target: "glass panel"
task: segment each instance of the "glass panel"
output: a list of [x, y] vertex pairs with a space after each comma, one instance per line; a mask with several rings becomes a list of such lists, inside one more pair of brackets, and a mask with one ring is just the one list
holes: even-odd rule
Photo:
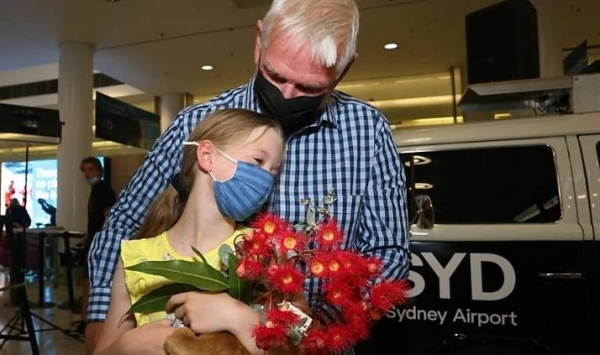
[[2, 214], [4, 214], [11, 201], [25, 207], [31, 221], [28, 228], [42, 227], [54, 223], [53, 213], [55, 216], [57, 204], [57, 176], [56, 145], [47, 143], [0, 140], [0, 186], [2, 190], [0, 201], [3, 207]]
[[[528, 146], [522, 147], [484, 148], [446, 151], [425, 152], [402, 157], [404, 161], [412, 161], [413, 168], [407, 167], [407, 179], [411, 188], [410, 195], [427, 194], [432, 198], [436, 224], [480, 224], [503, 223], [553, 223], [561, 218], [557, 177], [553, 151], [548, 146]], [[411, 214], [415, 214], [412, 207]]]

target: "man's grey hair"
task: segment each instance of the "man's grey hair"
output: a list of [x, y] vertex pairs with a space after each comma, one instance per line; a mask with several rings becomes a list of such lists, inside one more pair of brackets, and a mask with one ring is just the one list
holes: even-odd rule
[[359, 23], [359, 12], [353, 0], [273, 0], [270, 8], [263, 20], [261, 39], [262, 48], [267, 48], [270, 42], [282, 34], [290, 37], [297, 47], [308, 43], [312, 51], [313, 58], [326, 67], [336, 67], [336, 71], [339, 76], [350, 62], [355, 54]]

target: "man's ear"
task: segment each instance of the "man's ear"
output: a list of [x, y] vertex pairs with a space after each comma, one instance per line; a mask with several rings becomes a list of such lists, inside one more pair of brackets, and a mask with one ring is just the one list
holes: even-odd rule
[[261, 38], [262, 30], [262, 20], [258, 20], [257, 23], [257, 30], [255, 42], [254, 61], [258, 71], [258, 69], [259, 62], [262, 46]]
[[206, 172], [210, 172], [212, 169], [212, 155], [214, 151], [214, 146], [211, 141], [206, 140], [199, 142], [198, 148], [197, 146], [196, 155], [197, 161], [200, 169]]
[[345, 76], [354, 62], [358, 57], [358, 53], [356, 52], [355, 52], [351, 59], [342, 72], [338, 77], [336, 84], [336, 87], [338, 83], [342, 81]]

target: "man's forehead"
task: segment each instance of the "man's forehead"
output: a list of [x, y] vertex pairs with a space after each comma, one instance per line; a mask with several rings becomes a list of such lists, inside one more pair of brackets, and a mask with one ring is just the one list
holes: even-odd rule
[[335, 81], [336, 77], [333, 70], [320, 71], [319, 73], [307, 73], [295, 70], [288, 65], [282, 66], [277, 66], [282, 62], [276, 57], [274, 61], [270, 61], [268, 56], [264, 55], [261, 55], [259, 66], [271, 76], [291, 82], [307, 86], [326, 87], [330, 85]]

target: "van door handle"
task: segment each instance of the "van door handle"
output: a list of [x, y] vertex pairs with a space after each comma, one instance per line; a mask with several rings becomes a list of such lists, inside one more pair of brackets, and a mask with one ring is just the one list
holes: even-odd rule
[[538, 275], [539, 277], [544, 279], [559, 280], [583, 280], [584, 278], [581, 273], [577, 272], [573, 272], [557, 273], [550, 272], [548, 273], [539, 273]]

